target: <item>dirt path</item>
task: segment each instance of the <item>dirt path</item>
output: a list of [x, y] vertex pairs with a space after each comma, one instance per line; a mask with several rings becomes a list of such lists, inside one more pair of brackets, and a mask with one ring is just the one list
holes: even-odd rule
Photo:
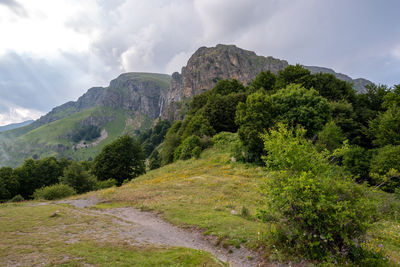
[[134, 240], [132, 245], [137, 245], [174, 246], [191, 248], [209, 252], [224, 262], [228, 262], [230, 266], [240, 267], [261, 266], [261, 261], [257, 254], [244, 248], [238, 248], [231, 247], [226, 249], [215, 245], [216, 237], [204, 236], [200, 231], [183, 229], [177, 227], [163, 220], [156, 215], [150, 212], [143, 212], [132, 207], [105, 209], [107, 210], [84, 209], [96, 204], [99, 200], [95, 199], [78, 199], [76, 200], [69, 200], [57, 202], [73, 205], [78, 208], [85, 210], [88, 214], [93, 213], [113, 216], [119, 224], [124, 224], [129, 223], [135, 226], [128, 231], [121, 233], [128, 240]]

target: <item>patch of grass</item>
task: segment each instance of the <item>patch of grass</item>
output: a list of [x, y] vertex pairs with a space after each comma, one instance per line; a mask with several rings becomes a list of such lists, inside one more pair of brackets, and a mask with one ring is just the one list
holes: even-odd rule
[[[180, 161], [150, 172], [119, 188], [106, 190], [98, 193], [108, 201], [129, 203], [138, 208], [144, 207], [163, 213], [164, 218], [176, 225], [185, 226], [196, 226], [204, 229], [206, 234], [211, 234], [223, 239], [225, 243], [234, 246], [239, 246], [244, 243], [249, 247], [255, 248], [263, 245], [262, 232], [266, 229], [265, 224], [255, 220], [249, 220], [250, 214], [255, 214], [261, 198], [258, 188], [267, 174], [259, 168], [236, 163], [230, 163], [230, 154], [213, 149], [209, 149], [204, 152], [199, 160]], [[244, 205], [246, 211], [240, 211]]]
[[382, 221], [374, 224], [371, 228], [368, 234], [367, 242], [362, 246], [370, 251], [375, 252], [381, 253], [387, 256], [393, 264], [399, 266], [400, 264], [400, 222]]
[[[111, 244], [97, 244], [94, 242], [83, 242], [67, 247], [66, 251], [79, 258], [79, 263], [84, 262], [87, 264], [92, 264], [98, 266], [149, 266], [226, 266], [217, 259], [213, 257], [207, 252], [184, 248], [153, 248], [149, 247], [137, 248], [133, 248], [127, 245], [123, 246], [114, 246]], [[66, 264], [70, 264], [66, 266], [74, 266], [73, 264], [77, 263], [75, 259]]]
[[46, 205], [34, 206], [34, 203], [29, 202], [24, 204], [4, 204], [0, 205], [0, 254], [1, 265], [10, 266], [34, 266], [38, 265], [57, 266], [85, 266], [89, 265], [102, 266], [226, 266], [210, 254], [205, 252], [192, 249], [172, 247], [168, 248], [158, 248], [146, 246], [135, 246], [129, 245], [133, 240], [120, 234], [134, 229], [135, 225], [115, 223], [112, 217], [91, 212], [89, 210], [83, 211], [63, 205]]
[[[274, 231], [272, 226], [276, 223], [275, 218], [271, 217], [271, 222], [263, 223], [256, 219], [257, 207], [261, 207], [261, 201], [266, 201], [259, 192], [259, 187], [271, 174], [257, 166], [231, 162], [229, 153], [220, 148], [211, 148], [203, 152], [199, 160], [178, 161], [174, 163], [152, 171], [133, 180], [129, 183], [119, 188], [113, 188], [97, 192], [100, 198], [104, 198], [115, 203], [123, 202], [139, 208], [144, 207], [158, 212], [162, 212], [165, 219], [177, 225], [190, 227], [194, 226], [203, 229], [205, 234], [216, 235], [218, 244], [228, 247], [232, 246], [237, 247], [244, 245], [250, 248], [264, 247], [267, 243], [268, 231]], [[377, 238], [387, 250], [387, 254], [392, 262], [398, 262], [400, 243], [397, 236], [400, 231], [397, 227], [398, 223], [388, 222], [382, 224], [378, 222], [368, 234]], [[367, 245], [375, 248], [379, 246], [371, 237]], [[265, 253], [274, 256], [279, 255], [279, 251], [272, 250]], [[279, 260], [289, 260], [286, 256]]]

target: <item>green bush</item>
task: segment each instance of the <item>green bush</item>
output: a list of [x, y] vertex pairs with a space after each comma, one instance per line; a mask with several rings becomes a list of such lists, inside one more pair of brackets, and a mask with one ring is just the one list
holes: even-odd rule
[[97, 179], [93, 176], [87, 171], [86, 172], [85, 167], [78, 163], [74, 162], [71, 165], [66, 168], [65, 168], [63, 176], [60, 177], [60, 181], [64, 184], [71, 186], [78, 194], [81, 194], [95, 189]]
[[341, 129], [341, 128], [336, 125], [335, 122], [331, 121], [330, 120], [318, 134], [317, 136], [317, 140], [316, 145], [319, 150], [327, 149], [330, 151], [332, 151], [340, 147], [345, 139], [345, 138]]
[[385, 191], [392, 193], [394, 192], [396, 188], [400, 188], [400, 179], [399, 175], [400, 167], [400, 145], [394, 146], [388, 145], [379, 149], [376, 155], [374, 155], [371, 161], [370, 170], [370, 174], [375, 180], [375, 184]]
[[333, 154], [320, 154], [308, 139], [304, 138], [305, 130], [301, 128], [289, 129], [280, 123], [277, 130], [273, 129], [263, 136], [265, 148], [269, 153], [264, 158], [267, 167], [275, 171], [273, 177], [267, 180], [262, 189], [263, 194], [267, 200], [266, 206], [259, 209], [258, 216], [264, 220], [278, 215], [279, 220], [272, 229], [270, 238], [276, 247], [291, 253], [296, 253], [311, 259], [327, 259], [332, 255], [341, 255], [361, 242], [371, 221], [375, 215], [375, 208], [366, 196], [368, 190], [365, 186], [356, 184], [350, 179], [345, 177], [343, 172], [339, 167], [330, 165], [329, 160]]
[[[189, 159], [195, 156], [193, 152], [198, 146], [200, 149], [200, 153], [201, 151], [201, 141], [199, 137], [194, 135], [185, 139], [182, 143], [175, 151], [175, 153], [174, 158], [184, 160]], [[194, 153], [198, 153], [198, 151], [196, 152]]]
[[371, 154], [368, 150], [358, 146], [352, 146], [349, 150], [344, 153], [342, 161], [344, 168], [352, 174], [356, 181], [361, 182], [368, 181], [371, 185], [372, 183], [369, 176], [369, 167], [371, 159]]
[[35, 190], [34, 194], [33, 195], [34, 199], [39, 199], [52, 200], [64, 198], [73, 195], [77, 193], [75, 191], [71, 186], [63, 184], [59, 183], [61, 184], [56, 184], [40, 188], [40, 189]]
[[20, 202], [26, 200], [19, 194], [15, 196], [10, 200], [8, 201], [10, 202]]
[[114, 179], [110, 179], [102, 181], [97, 181], [95, 185], [95, 189], [98, 190], [107, 188], [117, 185], [117, 181]]

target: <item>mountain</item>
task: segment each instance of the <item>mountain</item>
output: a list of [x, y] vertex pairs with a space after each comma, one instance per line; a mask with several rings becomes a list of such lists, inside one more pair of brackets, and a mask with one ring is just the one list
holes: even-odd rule
[[[54, 108], [50, 112], [28, 125], [0, 133], [0, 166], [8, 165], [16, 166], [22, 163], [25, 158], [50, 156], [65, 157], [80, 160], [92, 159], [104, 146], [123, 134], [133, 135], [142, 130], [150, 128], [156, 118], [173, 120], [182, 119], [186, 113], [190, 99], [194, 96], [211, 89], [220, 79], [235, 79], [247, 85], [259, 72], [267, 70], [276, 73], [288, 66], [287, 61], [269, 57], [260, 56], [253, 52], [239, 48], [234, 45], [219, 45], [215, 47], [201, 47], [191, 56], [186, 65], [181, 69], [181, 73], [175, 72], [171, 76], [166, 74], [144, 73], [125, 73], [110, 82], [108, 87], [92, 87], [76, 101], [71, 101]], [[304, 66], [313, 73], [320, 72], [333, 74], [340, 79], [353, 83], [356, 90], [364, 93], [365, 85], [372, 83], [364, 79], [353, 79], [343, 74], [337, 73], [330, 69], [320, 67]], [[85, 137], [90, 130], [95, 132], [95, 139]]]
[[15, 129], [26, 126], [32, 123], [35, 120], [28, 120], [20, 123], [16, 123], [10, 124], [4, 126], [0, 126], [0, 132], [2, 132]]
[[[165, 74], [143, 73], [125, 73], [110, 82], [109, 87], [95, 87], [90, 89], [76, 101], [71, 101], [55, 108], [44, 116], [27, 126], [4, 132], [0, 134], [0, 165], [16, 166], [22, 163], [25, 158], [34, 157], [58, 156], [80, 160], [93, 158], [104, 146], [123, 134], [134, 135], [138, 131], [150, 128], [154, 120], [159, 117], [160, 113], [159, 99], [161, 94], [165, 94], [169, 87], [170, 81], [170, 76]], [[88, 141], [76, 137], [89, 127], [94, 127], [100, 132], [96, 139]]]
[[[161, 104], [162, 118], [171, 120], [182, 119], [185, 107], [185, 102], [192, 97], [205, 91], [212, 89], [217, 82], [222, 79], [236, 79], [242, 83], [247, 84], [256, 77], [259, 72], [269, 70], [275, 74], [289, 65], [287, 61], [274, 58], [270, 56], [266, 57], [258, 55], [254, 52], [239, 48], [234, 45], [225, 45], [219, 44], [215, 47], [201, 47], [192, 55], [188, 61], [187, 65], [182, 68], [181, 73], [176, 72], [172, 74], [170, 89], [166, 95], [162, 95]], [[337, 78], [354, 84], [354, 89], [361, 93], [365, 91], [365, 85], [372, 83], [369, 80], [359, 79], [354, 80], [348, 76], [340, 73], [337, 73], [331, 69], [321, 67], [309, 66], [303, 66], [313, 73], [321, 72], [334, 74]]]

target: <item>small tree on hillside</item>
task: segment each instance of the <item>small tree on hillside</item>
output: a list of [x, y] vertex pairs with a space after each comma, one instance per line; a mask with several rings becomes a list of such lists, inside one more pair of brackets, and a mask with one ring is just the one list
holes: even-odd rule
[[93, 174], [96, 175], [99, 180], [105, 180], [113, 178], [117, 181], [118, 185], [122, 184], [124, 180], [128, 179], [129, 180], [142, 174], [145, 173], [145, 162], [144, 164], [145, 157], [141, 147], [138, 143], [134, 142], [132, 138], [126, 135], [119, 138], [110, 144], [104, 147], [102, 151], [95, 158], [93, 166]]

